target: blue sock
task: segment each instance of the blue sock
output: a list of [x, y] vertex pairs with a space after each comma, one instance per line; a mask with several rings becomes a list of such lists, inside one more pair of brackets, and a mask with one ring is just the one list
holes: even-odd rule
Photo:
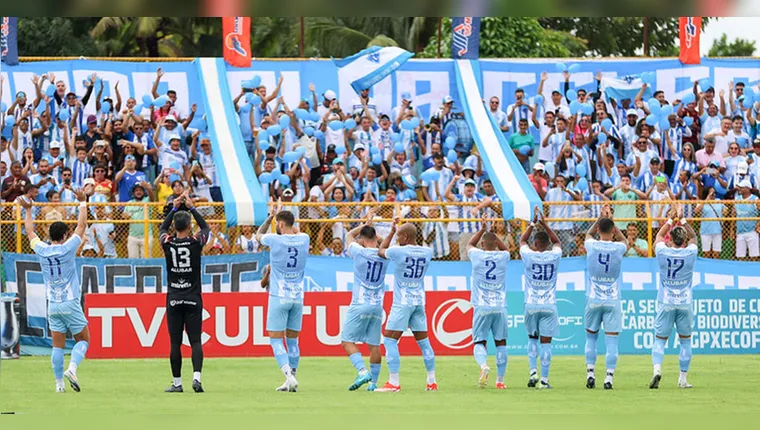
[[52, 347], [52, 353], [51, 360], [55, 378], [57, 380], [63, 379], [64, 369], [64, 353], [62, 348]]
[[287, 350], [288, 359], [290, 367], [295, 371], [298, 367], [300, 359], [300, 351], [299, 347], [298, 338], [286, 338]]
[[655, 337], [655, 342], [652, 349], [652, 361], [654, 365], [661, 365], [663, 361], [664, 357], [665, 348], [667, 340], [666, 339], [662, 339]]
[[77, 367], [78, 367], [80, 363], [84, 360], [88, 349], [88, 342], [84, 341], [80, 341], [75, 344], [72, 350], [70, 363]]
[[381, 363], [370, 363], [370, 367], [371, 381], [374, 383], [378, 383], [380, 371], [381, 371]]
[[474, 356], [477, 363], [481, 368], [487, 365], [487, 351], [485, 345], [477, 342], [474, 346]]
[[552, 347], [550, 343], [541, 343], [540, 346], [540, 355], [541, 371], [541, 375], [542, 379], [548, 379], [549, 373], [552, 354]]
[[505, 376], [507, 365], [508, 357], [507, 350], [507, 346], [496, 346], [496, 354], [497, 376], [499, 381], [503, 381], [503, 377]]
[[356, 352], [356, 353], [350, 355], [349, 358], [352, 364], [356, 369], [359, 372], [363, 371], [362, 370], [366, 371], [366, 367], [364, 363], [360, 352]]
[[618, 345], [619, 339], [617, 335], [605, 335], [606, 351], [606, 365], [607, 371], [615, 371], [618, 358]]
[[679, 338], [680, 347], [679, 362], [681, 372], [689, 372], [690, 363], [692, 358], [691, 338]]
[[531, 371], [537, 368], [538, 346], [538, 339], [528, 338], [528, 347], [527, 351], [529, 362], [529, 366]]
[[270, 338], [270, 344], [272, 348], [274, 356], [276, 360], [279, 367], [283, 369], [283, 366], [288, 365], [288, 355], [283, 344], [283, 340], [280, 338]]
[[384, 339], [384, 345], [386, 349], [386, 360], [388, 368], [390, 373], [399, 373], [400, 365], [400, 356], [398, 348], [398, 340], [386, 337]]
[[423, 359], [427, 372], [431, 372], [435, 371], [435, 355], [428, 338], [417, 341], [419, 347], [422, 353]]
[[589, 333], [587, 330], [586, 335], [585, 354], [587, 367], [594, 367], [597, 359], [597, 345], [598, 333]]

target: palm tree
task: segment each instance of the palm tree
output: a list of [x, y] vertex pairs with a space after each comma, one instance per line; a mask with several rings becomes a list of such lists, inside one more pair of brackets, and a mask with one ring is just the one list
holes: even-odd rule
[[217, 18], [140, 17], [103, 17], [95, 25], [90, 32], [90, 36], [101, 41], [105, 44], [108, 55], [115, 56], [177, 57], [184, 56], [221, 56], [221, 20]]
[[323, 56], [346, 57], [372, 45], [387, 46], [398, 46], [413, 52], [419, 51], [427, 43], [427, 39], [431, 36], [435, 27], [436, 19], [421, 17], [415, 17], [397, 18], [393, 17], [371, 18], [337, 17], [333, 18], [326, 17], [306, 18], [306, 46], [316, 51], [317, 55]]

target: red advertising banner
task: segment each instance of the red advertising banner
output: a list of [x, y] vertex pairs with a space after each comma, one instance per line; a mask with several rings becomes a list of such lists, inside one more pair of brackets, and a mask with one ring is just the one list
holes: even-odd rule
[[[88, 294], [85, 301], [91, 336], [88, 358], [144, 358], [167, 357], [170, 349], [168, 332], [165, 324], [166, 298], [165, 294]], [[208, 293], [203, 295], [204, 315], [202, 340], [206, 357], [230, 357], [271, 356], [271, 349], [265, 328], [268, 297], [266, 293]], [[305, 294], [303, 324], [300, 340], [300, 348], [303, 356], [340, 356], [345, 353], [340, 345], [340, 332], [351, 298], [351, 292], [317, 292]], [[469, 300], [469, 292], [428, 292], [426, 304], [430, 342], [437, 355], [470, 355], [472, 343], [472, 310]], [[407, 355], [419, 355], [420, 351], [410, 333], [406, 333], [399, 344], [401, 353]], [[388, 316], [392, 299], [389, 293], [383, 306]], [[185, 338], [186, 354], [190, 354], [189, 344]]]
[[702, 21], [701, 17], [679, 17], [679, 24], [680, 51], [679, 58], [683, 64], [700, 64], [700, 41]]
[[226, 62], [232, 66], [237, 67], [250, 67], [251, 63], [250, 21], [250, 17], [222, 17], [223, 43], [223, 56]]

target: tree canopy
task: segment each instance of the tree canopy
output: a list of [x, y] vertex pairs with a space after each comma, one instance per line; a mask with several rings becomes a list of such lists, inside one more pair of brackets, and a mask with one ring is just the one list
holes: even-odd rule
[[746, 39], [738, 38], [729, 43], [727, 36], [724, 32], [721, 37], [721, 38], [714, 41], [712, 46], [707, 55], [713, 57], [726, 57], [749, 56], [754, 55], [755, 49], [755, 42]]

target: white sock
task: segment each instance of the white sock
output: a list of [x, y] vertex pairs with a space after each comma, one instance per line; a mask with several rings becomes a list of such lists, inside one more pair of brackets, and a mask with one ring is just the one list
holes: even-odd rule
[[595, 375], [595, 370], [594, 366], [587, 366], [587, 377], [594, 377]]
[[428, 371], [427, 374], [427, 384], [432, 384], [436, 382], [435, 373], [435, 371]]
[[173, 378], [173, 385], [179, 387], [177, 386], [182, 386], [182, 381], [181, 377], [177, 377]]
[[399, 386], [399, 373], [390, 373], [389, 376], [389, 383], [395, 386]]
[[680, 374], [679, 379], [685, 381], [687, 378], [687, 372], [681, 371]]
[[530, 376], [531, 378], [535, 378], [537, 375], [537, 369], [531, 369], [530, 372]]
[[72, 363], [71, 361], [68, 367], [68, 370], [76, 374], [77, 368], [78, 368], [77, 364], [72, 361]]
[[613, 380], [614, 372], [614, 370], [608, 370], [605, 378], [605, 382], [610, 382], [610, 384]]
[[661, 374], [661, 365], [659, 364], [655, 364], [654, 367], [654, 374]]
[[504, 382], [504, 376], [497, 376], [497, 382], [502, 383]]
[[65, 387], [64, 380], [62, 379], [56, 379], [56, 388], [63, 388]]
[[548, 384], [548, 378], [546, 377], [541, 377], [541, 382], [545, 384]]
[[201, 380], [201, 372], [193, 372], [193, 380], [200, 382]]
[[281, 370], [286, 377], [286, 378], [290, 376], [292, 372], [292, 370], [289, 364], [285, 363], [281, 368]]
[[484, 363], [481, 367], [481, 369], [489, 368], [488, 364], [486, 363]]

